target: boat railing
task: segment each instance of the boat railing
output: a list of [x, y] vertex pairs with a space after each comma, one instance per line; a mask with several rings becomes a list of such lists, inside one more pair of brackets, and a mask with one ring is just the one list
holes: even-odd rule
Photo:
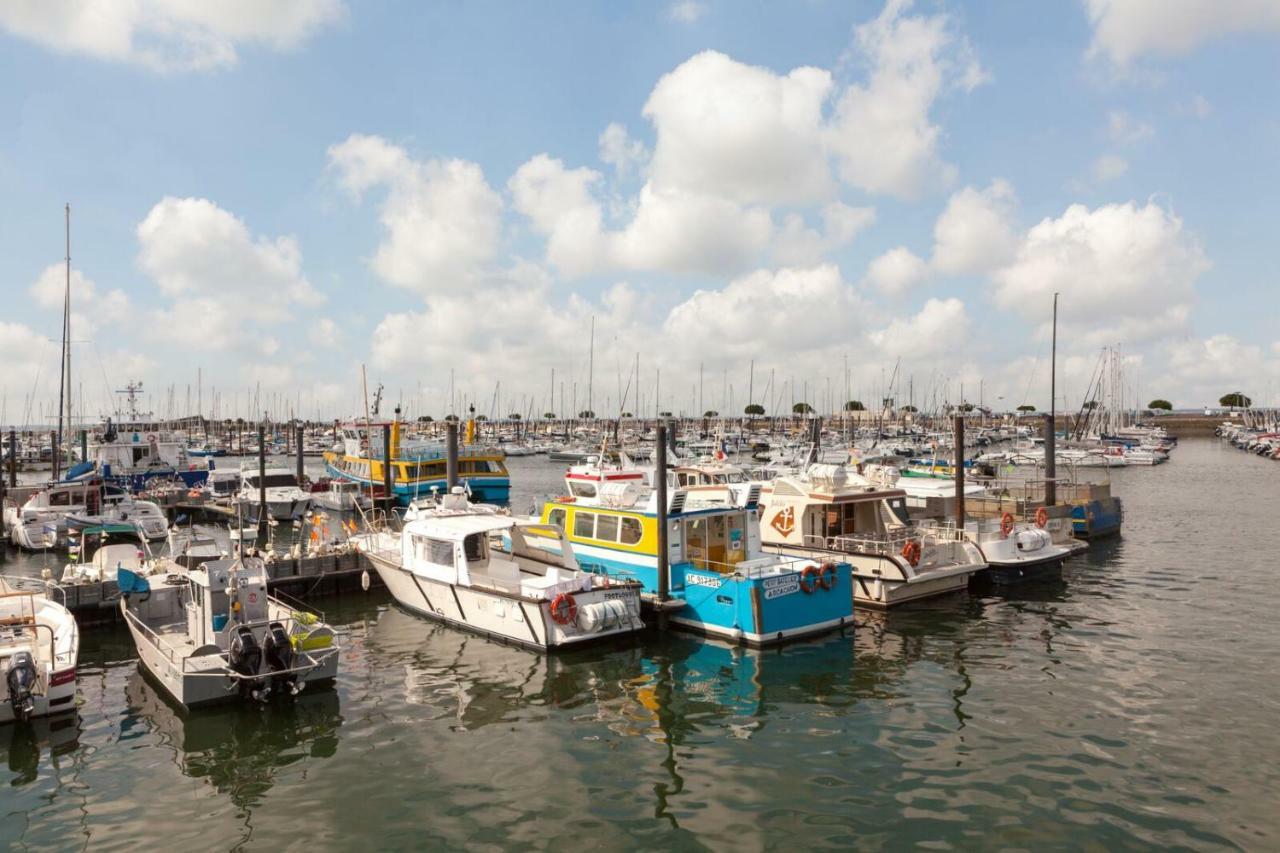
[[849, 534], [814, 538], [822, 543], [813, 547], [844, 553], [857, 553], [893, 556], [899, 555], [908, 542], [920, 540], [920, 533], [912, 528], [899, 528], [880, 533]]
[[[293, 614], [306, 614], [313, 617], [321, 623], [326, 623], [324, 612], [301, 601], [279, 590], [274, 590], [267, 598]], [[294, 616], [294, 621], [298, 621]]]
[[[178, 650], [171, 645], [127, 607], [123, 609], [126, 620], [141, 630], [158, 650], [164, 654], [172, 664], [178, 665]], [[182, 666], [185, 673], [185, 659]]]

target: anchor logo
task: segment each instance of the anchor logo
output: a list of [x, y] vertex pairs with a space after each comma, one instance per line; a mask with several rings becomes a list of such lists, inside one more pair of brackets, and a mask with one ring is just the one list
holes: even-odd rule
[[770, 522], [772, 527], [784, 537], [789, 537], [795, 528], [795, 514], [794, 507], [786, 507], [778, 512]]

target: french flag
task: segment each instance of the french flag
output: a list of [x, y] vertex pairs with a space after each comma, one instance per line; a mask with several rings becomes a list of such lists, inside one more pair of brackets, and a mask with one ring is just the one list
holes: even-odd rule
[[714, 457], [717, 461], [724, 461], [728, 458], [726, 442], [722, 439], [719, 444], [715, 452]]

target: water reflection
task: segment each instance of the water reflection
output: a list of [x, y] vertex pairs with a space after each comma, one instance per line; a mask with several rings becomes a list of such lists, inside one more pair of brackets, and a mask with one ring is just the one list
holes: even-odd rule
[[49, 767], [55, 774], [62, 766], [64, 758], [75, 754], [80, 734], [80, 720], [78, 714], [71, 713], [49, 717], [37, 718], [26, 723], [13, 723], [0, 729], [0, 752], [11, 775], [8, 781], [11, 786], [18, 787], [32, 783], [39, 778], [43, 759], [47, 754]]
[[332, 690], [307, 691], [291, 700], [260, 705], [238, 702], [181, 714], [140, 670], [133, 673], [125, 684], [126, 713], [121, 723], [119, 738], [122, 742], [140, 738], [150, 741], [146, 748], [171, 749], [173, 762], [186, 777], [205, 780], [216, 791], [227, 796], [247, 818], [272, 787], [281, 770], [291, 765], [330, 758], [336, 753], [342, 721], [338, 694]]

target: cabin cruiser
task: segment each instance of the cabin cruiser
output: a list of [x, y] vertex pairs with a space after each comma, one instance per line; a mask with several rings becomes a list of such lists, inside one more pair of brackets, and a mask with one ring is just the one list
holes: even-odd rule
[[72, 613], [49, 595], [56, 586], [34, 578], [0, 577], [0, 678], [0, 724], [46, 716], [74, 710], [76, 671], [79, 647], [78, 627]]
[[[757, 509], [759, 485], [738, 484], [745, 492], [739, 501], [690, 505], [685, 489], [672, 489], [665, 508], [667, 532], [666, 588], [671, 600], [657, 603], [670, 611], [669, 620], [677, 627], [752, 646], [772, 645], [853, 625], [851, 572], [847, 561], [802, 559], [763, 551]], [[647, 596], [659, 594], [662, 584], [659, 550], [659, 507], [657, 490], [634, 482], [601, 482], [594, 496], [582, 495], [580, 479], [578, 492], [545, 504], [540, 519], [563, 530], [579, 559], [614, 577], [639, 579]]]
[[127, 497], [121, 500], [102, 503], [101, 508], [95, 513], [89, 511], [68, 513], [65, 520], [68, 530], [82, 529], [104, 525], [119, 524], [133, 527], [144, 538], [150, 541], [157, 541], [168, 537], [169, 525], [167, 517], [159, 505], [154, 502]]
[[414, 504], [415, 516], [398, 532], [383, 530], [354, 536], [356, 547], [367, 556], [398, 603], [421, 615], [507, 642], [547, 650], [638, 631], [643, 627], [640, 611], [640, 584], [582, 570], [561, 530], [541, 522], [519, 521], [490, 505], [470, 504], [460, 486], [431, 505], [421, 500]]
[[907, 494], [903, 489], [883, 486], [843, 465], [810, 465], [803, 474], [782, 477], [763, 487], [761, 494], [763, 542], [787, 554], [846, 560], [852, 567], [854, 601], [860, 605], [881, 608], [967, 588], [971, 576], [988, 567], [980, 550], [950, 529], [919, 527], [912, 522], [907, 505]]
[[368, 489], [362, 489], [361, 485], [355, 481], [342, 479], [332, 479], [315, 484], [311, 492], [311, 503], [324, 508], [341, 512], [345, 511], [366, 510], [372, 508], [373, 502], [368, 493]]
[[4, 519], [11, 541], [20, 548], [31, 551], [62, 548], [67, 544], [68, 516], [87, 513], [93, 516], [116, 504], [134, 502], [127, 492], [118, 486], [104, 483], [95, 477], [86, 479], [54, 483], [35, 493], [22, 506], [7, 506], [4, 511]]
[[242, 484], [241, 472], [237, 470], [223, 469], [211, 470], [203, 488], [206, 497], [216, 501], [230, 502], [236, 499]]
[[333, 631], [321, 614], [267, 593], [267, 572], [261, 558], [213, 560], [179, 574], [143, 576], [127, 568], [119, 568], [120, 610], [135, 643], [141, 665], [175, 702], [187, 708], [233, 699], [265, 700], [272, 694], [296, 695], [309, 685], [332, 682], [338, 671], [339, 648]]
[[[310, 495], [303, 491], [294, 472], [285, 467], [267, 466], [260, 475], [258, 464], [246, 462], [240, 471], [241, 486], [236, 496], [243, 513], [243, 520], [250, 524], [256, 524], [265, 518], [277, 521], [301, 519], [310, 507]], [[266, 510], [262, 508], [260, 491], [265, 490]]]

